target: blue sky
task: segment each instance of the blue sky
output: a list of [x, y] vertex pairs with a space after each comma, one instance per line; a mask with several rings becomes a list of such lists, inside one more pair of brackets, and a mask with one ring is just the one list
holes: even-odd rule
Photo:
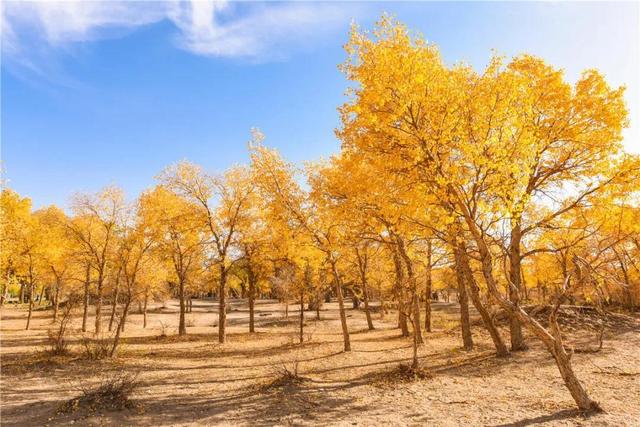
[[482, 69], [492, 49], [509, 56], [524, 52], [536, 54], [565, 69], [568, 80], [575, 80], [583, 68], [599, 68], [613, 85], [626, 84], [632, 127], [625, 132], [626, 144], [631, 151], [640, 152], [638, 127], [640, 102], [639, 74], [640, 7], [637, 2], [619, 3], [462, 3], [273, 2], [217, 3], [161, 2], [2, 3], [1, 129], [2, 167], [9, 187], [32, 198], [36, 207], [54, 203], [65, 206], [76, 191], [96, 191], [105, 185], [118, 184], [132, 197], [154, 184], [154, 176], [170, 163], [187, 158], [214, 172], [247, 160], [246, 144], [252, 127], [258, 127], [267, 135], [267, 143], [278, 148], [289, 160], [300, 162], [330, 155], [339, 147], [332, 130], [338, 125], [337, 107], [343, 102], [347, 83], [336, 67], [346, 58], [342, 49], [352, 19], [367, 29], [386, 10], [439, 46], [447, 62], [464, 61]]

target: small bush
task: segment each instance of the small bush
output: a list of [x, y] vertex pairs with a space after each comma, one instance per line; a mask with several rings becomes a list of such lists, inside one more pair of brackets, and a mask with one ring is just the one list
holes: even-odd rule
[[272, 369], [275, 379], [262, 387], [262, 391], [267, 391], [275, 389], [287, 389], [296, 388], [308, 380], [309, 379], [299, 374], [299, 362], [296, 360], [292, 362], [290, 369], [285, 362], [278, 366], [276, 366]]
[[92, 338], [84, 337], [82, 341], [84, 352], [83, 350], [83, 354], [86, 359], [93, 360], [100, 360], [105, 358], [109, 356], [111, 350], [112, 344], [112, 339], [108, 338]]
[[139, 407], [130, 399], [130, 395], [140, 386], [139, 373], [132, 373], [120, 372], [115, 374], [111, 373], [103, 378], [97, 386], [91, 388], [81, 387], [81, 395], [66, 402], [58, 408], [58, 412], [67, 414], [75, 412], [81, 408], [90, 412], [103, 411], [117, 411]]
[[64, 331], [61, 327], [60, 329], [49, 329], [47, 332], [48, 335], [47, 340], [47, 347], [45, 351], [49, 354], [55, 356], [65, 355], [69, 353], [69, 342]]
[[65, 355], [69, 353], [68, 326], [72, 316], [73, 311], [79, 302], [79, 298], [76, 296], [70, 296], [63, 306], [58, 322], [57, 320], [58, 328], [47, 330], [48, 336], [46, 353], [55, 356]]
[[169, 329], [168, 324], [162, 321], [159, 322], [161, 330], [160, 331], [160, 335], [156, 338], [161, 339], [166, 339], [168, 335], [168, 331]]
[[190, 316], [185, 318], [185, 326], [188, 327], [194, 327], [195, 325], [195, 319], [192, 317]]

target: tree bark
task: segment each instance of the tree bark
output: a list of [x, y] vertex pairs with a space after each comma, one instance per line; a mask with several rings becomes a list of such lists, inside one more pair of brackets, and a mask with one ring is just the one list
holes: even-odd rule
[[119, 285], [118, 281], [116, 281], [116, 285], [113, 303], [112, 306], [112, 310], [110, 318], [108, 327], [108, 331], [112, 331], [113, 324], [118, 305], [119, 297]]
[[404, 270], [397, 250], [393, 250], [393, 255], [396, 277], [395, 284], [395, 291], [398, 302], [398, 326], [401, 330], [402, 336], [407, 337], [409, 336], [409, 332], [408, 328], [404, 303]]
[[471, 331], [469, 313], [467, 289], [465, 277], [463, 272], [461, 256], [459, 248], [456, 244], [457, 237], [454, 237], [453, 243], [454, 247], [454, 256], [456, 279], [458, 287], [458, 301], [460, 308], [461, 329], [463, 342], [463, 348], [468, 351], [473, 349], [473, 341]]
[[59, 304], [60, 286], [61, 288], [60, 280], [57, 279], [56, 281], [54, 297], [53, 314], [53, 321], [56, 321], [58, 316], [59, 308]]
[[492, 256], [480, 233], [470, 217], [466, 216], [465, 219], [471, 231], [479, 249], [482, 263], [482, 272], [490, 292], [502, 308], [511, 315], [517, 317], [536, 337], [542, 341], [554, 358], [563, 380], [579, 409], [585, 412], [592, 412], [601, 410], [597, 402], [591, 400], [574, 373], [569, 355], [565, 351], [558, 325], [554, 318], [549, 318], [552, 326], [553, 335], [537, 321], [530, 316], [520, 307], [511, 303], [508, 299], [504, 298], [498, 289], [493, 273], [493, 263]]
[[418, 344], [423, 344], [424, 342], [421, 331], [420, 310], [416, 278], [413, 269], [413, 264], [406, 250], [403, 239], [400, 236], [396, 235], [396, 240], [398, 243], [398, 250], [405, 263], [409, 282], [409, 286], [411, 293], [411, 305], [407, 311], [413, 310], [413, 315], [412, 324], [414, 332], [415, 340]]
[[132, 298], [133, 297], [129, 296], [127, 298], [127, 302], [123, 308], [123, 311], [121, 320], [120, 325], [119, 325], [122, 332], [126, 331], [125, 330], [126, 321]]
[[366, 276], [364, 276], [362, 281], [363, 293], [364, 305], [364, 309], [368, 327], [369, 330], [374, 330], [375, 328], [373, 324], [370, 310], [369, 305], [369, 299], [367, 283]]
[[34, 303], [34, 298], [35, 288], [34, 284], [32, 280], [30, 280], [29, 289], [29, 300], [28, 315], [27, 319], [26, 328], [24, 329], [28, 330], [30, 325]]
[[[512, 220], [511, 235], [509, 246], [509, 261], [510, 265], [509, 274], [509, 299], [514, 306], [519, 307], [520, 294], [522, 287], [521, 276], [522, 278], [521, 265], [521, 258], [520, 249], [522, 234], [520, 222], [517, 220]], [[522, 351], [527, 349], [522, 332], [522, 326], [517, 316], [510, 316], [510, 329], [511, 351]]]
[[302, 289], [300, 295], [300, 306], [299, 327], [299, 342], [303, 344], [304, 338], [304, 289]]
[[129, 297], [126, 302], [123, 308], [123, 314], [117, 326], [116, 334], [114, 340], [109, 356], [112, 358], [116, 355], [116, 352], [121, 338], [121, 334], [124, 330], [124, 324], [126, 317], [126, 313], [128, 312], [131, 301], [131, 298]]
[[38, 306], [41, 306], [42, 304], [46, 286], [42, 286], [38, 300]]
[[509, 352], [490, 314], [484, 305], [481, 300], [479, 287], [473, 275], [466, 248], [464, 241], [458, 239], [458, 248], [463, 274], [469, 286], [471, 299], [476, 309], [481, 316], [484, 325], [491, 337], [495, 347], [497, 357], [505, 357], [509, 355]]
[[220, 266], [220, 278], [219, 301], [219, 310], [218, 337], [219, 343], [225, 343], [226, 337], [226, 290], [227, 270], [225, 266], [223, 261]]
[[185, 297], [185, 284], [183, 278], [179, 278], [179, 302], [180, 306], [179, 319], [178, 335], [183, 336], [187, 334], [186, 328], [185, 315], [186, 310]]
[[255, 296], [256, 290], [255, 281], [253, 277], [249, 277], [249, 289], [248, 293], [249, 301], [249, 332], [254, 334], [255, 330]]
[[347, 352], [351, 351], [350, 339], [344, 306], [343, 296], [342, 291], [342, 283], [339, 275], [337, 269], [336, 264], [334, 260], [330, 260], [331, 265], [335, 283], [336, 287], [336, 293], [339, 306], [339, 310], [342, 330], [343, 334], [344, 347], [344, 351]]
[[99, 275], [97, 283], [96, 296], [96, 306], [95, 329], [95, 333], [96, 335], [100, 334], [101, 330], [101, 315], [102, 311], [103, 291], [103, 284], [104, 280], [103, 276], [103, 272], [99, 272]]
[[82, 332], [87, 332], [88, 311], [89, 307], [89, 302], [90, 294], [89, 296], [90, 278], [90, 266], [91, 265], [87, 264], [86, 272], [86, 276], [84, 284], [84, 290], [83, 311]]
[[432, 243], [430, 238], [427, 242], [426, 274], [425, 293], [425, 332], [432, 332], [431, 325], [431, 305], [432, 283]]
[[147, 326], [147, 312], [148, 298], [148, 294], [149, 293], [145, 292], [143, 310], [143, 328], [146, 328]]
[[419, 368], [418, 350], [419, 340], [421, 340], [419, 313], [420, 312], [419, 301], [415, 292], [412, 303], [415, 308], [415, 314], [413, 321], [414, 332], [412, 342], [413, 346], [412, 359], [412, 363], [411, 367], [414, 371]]

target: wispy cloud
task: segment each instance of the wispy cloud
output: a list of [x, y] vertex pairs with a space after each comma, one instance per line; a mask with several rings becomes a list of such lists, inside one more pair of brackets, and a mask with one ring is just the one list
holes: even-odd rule
[[247, 2], [243, 3], [191, 1], [174, 1], [160, 2], [113, 1], [37, 2], [2, 1], [2, 46], [3, 56], [27, 64], [33, 61], [33, 56], [46, 54], [45, 50], [61, 50], [70, 49], [79, 44], [121, 36], [142, 26], [167, 20], [176, 26], [175, 44], [180, 48], [198, 55], [257, 59], [266, 60], [283, 55], [284, 46], [292, 47], [303, 42], [311, 41], [325, 35], [348, 22], [356, 6], [335, 3], [271, 2], [261, 3]]

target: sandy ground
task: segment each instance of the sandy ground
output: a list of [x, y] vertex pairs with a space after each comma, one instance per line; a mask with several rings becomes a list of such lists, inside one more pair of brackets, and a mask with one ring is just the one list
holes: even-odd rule
[[[319, 425], [550, 426], [640, 426], [640, 330], [606, 331], [603, 349], [596, 354], [574, 354], [574, 368], [593, 398], [599, 401], [606, 412], [585, 419], [578, 414], [551, 358], [531, 339], [532, 349], [503, 360], [493, 357], [489, 336], [479, 327], [474, 327], [475, 351], [462, 351], [455, 304], [436, 303], [434, 307], [434, 332], [426, 335], [426, 344], [419, 349], [420, 361], [432, 374], [431, 378], [408, 382], [396, 380], [388, 373], [411, 359], [411, 340], [400, 336], [391, 313], [383, 320], [375, 314], [376, 331], [367, 331], [363, 312], [348, 310], [353, 352], [344, 354], [336, 304], [326, 304], [318, 322], [314, 313], [306, 312], [305, 344], [297, 344], [297, 307], [289, 306], [290, 320], [283, 319], [283, 305], [270, 301], [257, 304], [257, 333], [248, 334], [248, 311], [243, 301], [235, 301], [228, 319], [228, 344], [217, 345], [215, 303], [194, 299], [194, 312], [188, 315], [188, 337], [159, 339], [161, 322], [169, 326], [169, 335], [175, 335], [177, 305], [173, 302], [149, 314], [149, 327], [142, 329], [142, 316], [134, 313], [130, 318], [118, 360], [93, 362], [81, 358], [81, 346], [77, 343], [74, 356], [46, 361], [41, 352], [46, 344], [47, 329], [51, 328], [50, 311], [36, 311], [31, 331], [23, 331], [27, 312], [14, 308], [3, 308], [0, 328], [2, 365], [1, 388], [1, 423], [8, 426], [75, 425], [134, 425], [157, 426], [228, 425]], [[139, 372], [142, 385], [132, 396], [141, 408], [88, 415], [84, 412], [57, 414], [60, 405], [97, 381], [118, 372]], [[263, 387], [275, 379], [283, 365], [291, 370], [297, 362], [299, 373], [308, 380], [284, 389]], [[582, 342], [593, 339], [593, 334], [577, 331], [568, 338]]]

